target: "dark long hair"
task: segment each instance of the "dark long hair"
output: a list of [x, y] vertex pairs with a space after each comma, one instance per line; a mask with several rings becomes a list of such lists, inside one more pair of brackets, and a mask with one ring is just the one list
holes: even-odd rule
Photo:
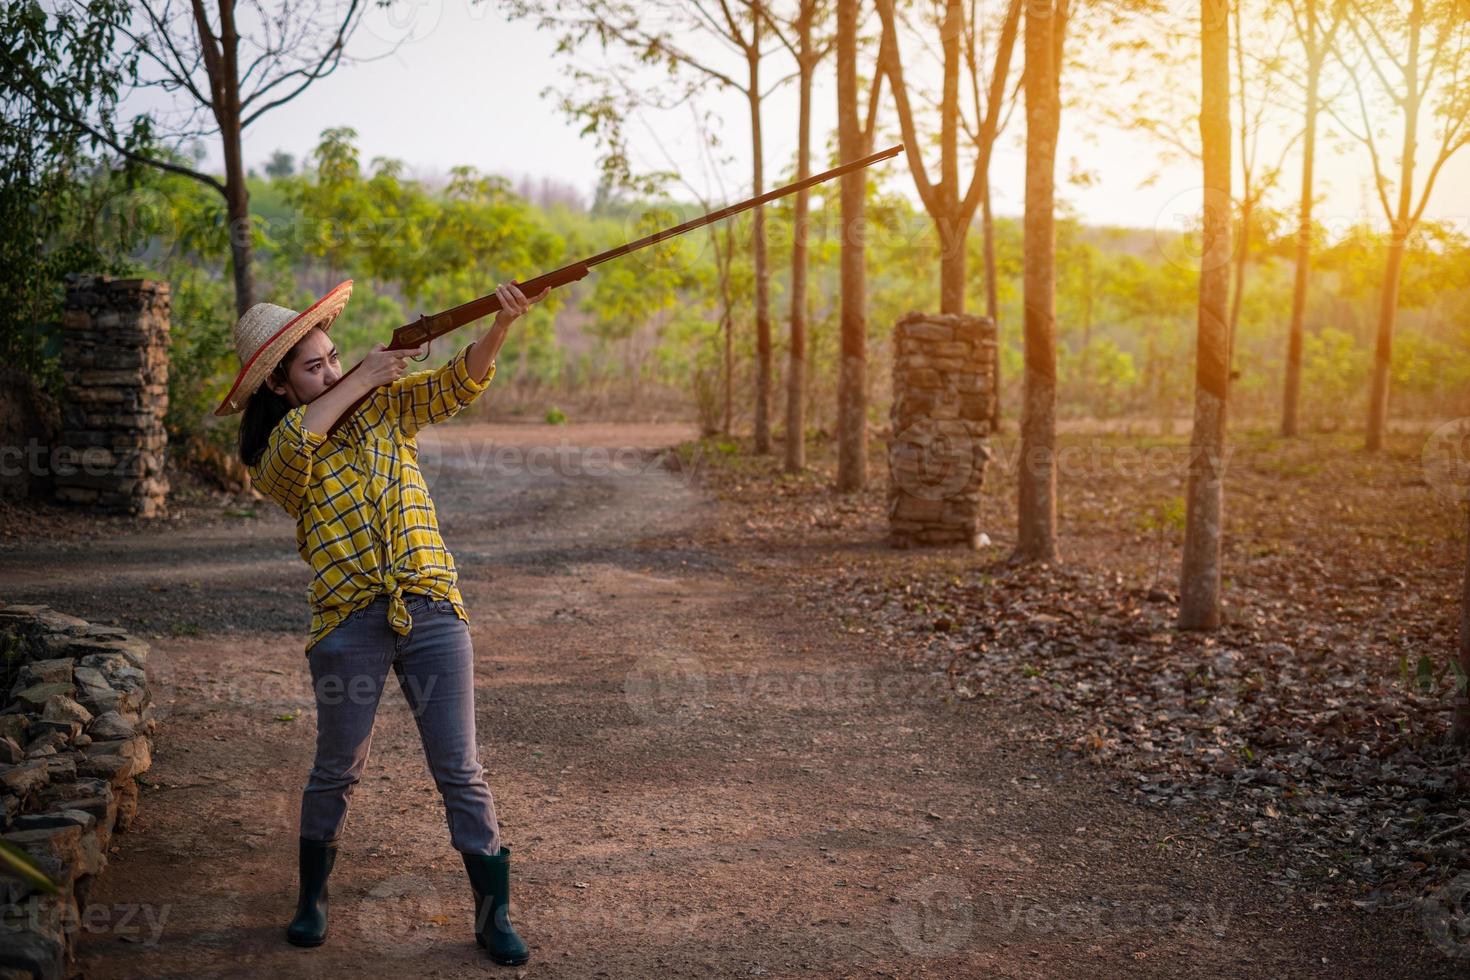
[[[262, 382], [247, 402], [239, 429], [238, 448], [240, 458], [248, 466], [254, 466], [263, 453], [271, 432], [292, 407], [288, 399], [271, 390], [267, 383]], [[269, 377], [284, 384], [287, 378], [289, 367], [300, 349], [300, 339], [275, 367]]]

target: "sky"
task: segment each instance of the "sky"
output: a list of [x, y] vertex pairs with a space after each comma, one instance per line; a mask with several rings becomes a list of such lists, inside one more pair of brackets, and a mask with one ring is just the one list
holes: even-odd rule
[[[277, 148], [293, 154], [301, 164], [325, 127], [352, 126], [364, 163], [379, 155], [403, 159], [411, 176], [430, 179], [459, 164], [515, 178], [548, 176], [576, 187], [589, 201], [597, 179], [597, 146], [540, 91], [565, 82], [567, 60], [554, 54], [555, 36], [526, 21], [506, 20], [498, 3], [463, 0], [402, 0], [386, 11], [371, 7], [347, 49], [353, 57], [374, 57], [397, 45], [390, 57], [366, 63], [346, 63], [287, 103], [261, 116], [245, 133], [246, 163], [259, 169]], [[1190, 162], [1161, 163], [1162, 145], [1146, 135], [1103, 124], [1079, 112], [1064, 113], [1058, 152], [1058, 199], [1087, 222], [1178, 231], [1195, 219], [1200, 201], [1198, 166]], [[631, 126], [635, 166], [667, 170], [671, 161], [717, 200], [731, 201], [751, 195], [749, 122], [743, 96], [734, 93], [703, 101], [724, 119], [719, 132], [735, 162], [723, 170], [718, 188], [704, 176], [689, 114], [675, 111], [649, 116]], [[1317, 218], [1339, 230], [1361, 220], [1383, 226], [1365, 150], [1341, 154], [1319, 145]], [[994, 209], [998, 215], [1020, 215], [1024, 189], [1024, 109], [1018, 104], [992, 163]], [[796, 89], [793, 82], [767, 98], [765, 116], [767, 189], [795, 156], [797, 120]], [[1462, 234], [1470, 235], [1470, 147], [1443, 169], [1424, 216], [1451, 222]], [[825, 64], [814, 93], [813, 141], [818, 146], [835, 123], [835, 94], [830, 61]], [[1299, 186], [1300, 154], [1288, 152], [1277, 205], [1294, 208]], [[159, 89], [129, 95], [122, 112], [167, 111], [176, 104]], [[889, 186], [918, 201], [907, 166], [897, 160], [882, 164]], [[223, 172], [218, 138], [206, 139], [204, 169]], [[1091, 187], [1066, 183], [1066, 175], [1079, 167], [1095, 174]], [[927, 75], [916, 48], [904, 68], [921, 83]], [[721, 57], [712, 42], [688, 41], [702, 56]], [[899, 140], [896, 118], [890, 112], [891, 138], [877, 140], [878, 149]], [[770, 81], [790, 69], [784, 58], [773, 58]], [[1261, 158], [1275, 160], [1282, 144], [1266, 142]], [[1161, 176], [1149, 186], [1138, 186], [1144, 175], [1158, 168]], [[930, 177], [937, 175], [937, 159], [930, 159]]]

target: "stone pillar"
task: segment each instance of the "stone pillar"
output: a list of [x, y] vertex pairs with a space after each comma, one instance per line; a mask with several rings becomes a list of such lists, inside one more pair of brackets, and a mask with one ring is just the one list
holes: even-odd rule
[[167, 389], [170, 294], [169, 283], [142, 279], [116, 279], [103, 275], [68, 276], [63, 321], [61, 363], [66, 384], [59, 444], [51, 454], [57, 500], [89, 505], [101, 510], [149, 518], [166, 516], [167, 478], [165, 474]]
[[988, 317], [911, 312], [902, 317], [895, 326], [890, 440], [888, 450], [890, 477], [888, 497], [891, 546], [962, 543], [971, 548], [980, 547], [980, 498], [984, 466], [991, 455], [987, 441], [995, 389], [996, 343], [994, 323]]

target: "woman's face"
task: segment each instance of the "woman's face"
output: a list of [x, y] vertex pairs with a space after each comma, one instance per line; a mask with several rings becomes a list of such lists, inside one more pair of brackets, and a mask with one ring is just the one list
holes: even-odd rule
[[265, 383], [278, 394], [286, 398], [293, 407], [309, 403], [335, 384], [342, 374], [337, 350], [327, 333], [319, 328], [312, 328], [297, 344], [293, 350], [287, 370], [287, 381], [283, 384], [273, 376], [268, 377]]

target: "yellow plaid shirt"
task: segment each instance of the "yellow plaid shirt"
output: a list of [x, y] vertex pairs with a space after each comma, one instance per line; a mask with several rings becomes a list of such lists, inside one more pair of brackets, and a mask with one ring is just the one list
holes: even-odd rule
[[315, 573], [307, 592], [312, 621], [305, 653], [356, 610], [383, 594], [390, 596], [389, 624], [400, 635], [408, 635], [413, 623], [403, 598], [404, 589], [450, 600], [457, 615], [468, 624], [453, 559], [441, 538], [435, 509], [418, 465], [416, 435], [422, 427], [450, 418], [486, 388], [496, 372], [493, 362], [484, 380], [472, 379], [467, 362], [468, 344], [442, 367], [411, 373], [378, 388], [330, 438], [303, 428], [305, 405], [293, 407], [275, 427], [257, 464], [248, 468], [255, 486], [280, 504], [297, 522], [297, 550]]

